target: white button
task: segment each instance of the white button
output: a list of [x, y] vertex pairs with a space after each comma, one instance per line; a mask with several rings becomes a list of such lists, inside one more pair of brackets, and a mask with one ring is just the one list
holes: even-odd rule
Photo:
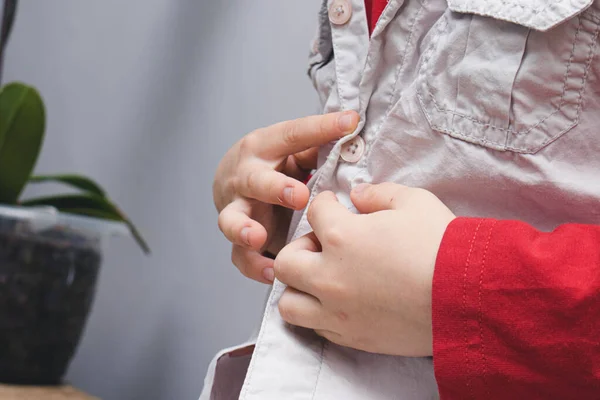
[[346, 23], [350, 20], [352, 13], [352, 8], [351, 3], [347, 0], [333, 0], [329, 8], [329, 18], [331, 22], [336, 25], [342, 25]]
[[357, 136], [342, 145], [341, 152], [341, 158], [345, 161], [350, 163], [354, 163], [358, 162], [361, 158], [364, 152], [365, 148], [365, 141], [361, 136]]

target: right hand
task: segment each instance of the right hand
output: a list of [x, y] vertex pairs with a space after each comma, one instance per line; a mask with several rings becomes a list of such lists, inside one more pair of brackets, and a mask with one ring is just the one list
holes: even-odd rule
[[275, 254], [283, 247], [292, 211], [305, 208], [309, 198], [309, 190], [302, 181], [315, 166], [318, 147], [341, 138], [355, 130], [360, 117], [355, 111], [348, 111], [307, 117], [278, 123], [249, 133], [236, 143], [224, 156], [217, 169], [213, 185], [213, 199], [219, 214], [219, 227], [226, 237], [232, 244], [232, 259], [237, 268], [246, 276], [257, 281], [270, 284], [273, 280], [273, 260], [261, 254], [266, 249]]

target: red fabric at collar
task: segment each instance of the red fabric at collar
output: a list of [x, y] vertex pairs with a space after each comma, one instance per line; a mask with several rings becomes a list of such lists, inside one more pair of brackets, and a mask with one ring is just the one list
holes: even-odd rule
[[371, 34], [379, 18], [386, 6], [388, 1], [386, 0], [365, 0], [365, 4], [367, 17], [367, 21], [369, 29], [369, 33]]

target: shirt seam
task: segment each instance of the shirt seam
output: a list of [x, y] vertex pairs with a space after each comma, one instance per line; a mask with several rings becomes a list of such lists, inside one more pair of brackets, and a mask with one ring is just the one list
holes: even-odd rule
[[[483, 221], [484, 220], [480, 220], [475, 230], [472, 238], [470, 242], [470, 247], [465, 262], [463, 274], [463, 285], [462, 308], [463, 323], [464, 327], [463, 332], [463, 338], [465, 347], [464, 352], [465, 367], [469, 367], [470, 362], [468, 352], [467, 319], [467, 277], [476, 240]], [[465, 384], [470, 395], [469, 397], [475, 399], [474, 394], [470, 379], [467, 372], [467, 379], [465, 380]]]
[[321, 349], [319, 366], [316, 379], [314, 388], [311, 396], [311, 400], [314, 400], [316, 397], [318, 387], [320, 380], [323, 365], [326, 351], [328, 347], [328, 342], [323, 339]]
[[485, 382], [487, 371], [487, 360], [485, 354], [485, 350], [483, 328], [483, 308], [482, 306], [483, 282], [488, 252], [491, 241], [492, 235], [496, 226], [497, 222], [495, 220], [489, 230], [482, 259], [479, 279], [478, 288], [478, 320], [480, 344], [480, 352], [482, 369], [481, 376], [482, 386], [484, 391], [487, 396], [490, 396], [489, 389]]

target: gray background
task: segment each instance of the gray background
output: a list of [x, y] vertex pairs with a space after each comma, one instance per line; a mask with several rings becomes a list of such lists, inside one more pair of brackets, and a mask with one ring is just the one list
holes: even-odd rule
[[218, 231], [210, 186], [217, 163], [227, 148], [246, 132], [277, 121], [315, 113], [317, 100], [306, 73], [308, 48], [316, 27], [318, 0], [287, 1], [267, 0], [114, 0], [92, 1], [70, 0], [21, 0], [13, 35], [8, 48], [4, 81], [20, 80], [37, 86], [47, 103], [47, 135], [37, 171], [47, 173], [72, 171], [87, 174], [97, 179], [141, 228], [154, 251], [147, 259], [130, 238], [110, 240], [94, 306], [80, 347], [67, 377], [75, 385], [105, 399], [195, 399], [199, 396], [206, 367], [217, 349], [244, 341], [259, 323], [267, 287], [245, 280], [230, 263], [229, 246]]

